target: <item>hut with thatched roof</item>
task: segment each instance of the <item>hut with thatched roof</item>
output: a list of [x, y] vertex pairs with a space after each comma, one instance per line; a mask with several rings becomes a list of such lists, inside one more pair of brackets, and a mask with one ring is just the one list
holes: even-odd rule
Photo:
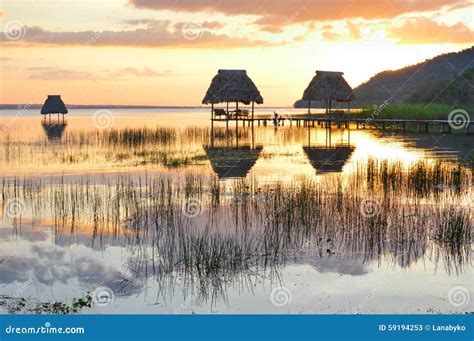
[[[263, 103], [263, 99], [257, 87], [247, 74], [245, 70], [223, 70], [221, 69], [213, 79], [202, 101], [203, 104], [211, 104], [211, 120], [220, 113], [214, 111], [214, 105], [220, 103], [227, 103], [227, 110], [225, 114], [228, 121], [230, 116], [229, 109], [229, 103], [235, 102], [236, 106], [234, 118], [237, 120], [243, 112], [239, 110], [238, 106], [240, 102], [246, 105], [252, 104], [251, 116], [253, 120], [254, 114], [254, 103], [261, 104]], [[222, 114], [223, 109], [220, 109]]]
[[48, 95], [47, 99], [46, 100], [41, 109], [41, 114], [44, 115], [58, 114], [58, 118], [60, 113], [61, 115], [62, 113], [64, 119], [64, 115], [68, 113], [68, 111], [63, 101], [62, 100], [60, 95]]
[[258, 159], [263, 147], [259, 146], [252, 148], [250, 146], [228, 147], [209, 147], [205, 146], [204, 149], [210, 161], [212, 169], [220, 179], [229, 178], [242, 178], [246, 176]]
[[343, 167], [350, 158], [355, 148], [351, 146], [338, 146], [334, 147], [302, 147], [307, 157], [311, 164], [318, 174], [327, 173], [337, 173], [342, 172]]
[[350, 102], [355, 99], [355, 95], [352, 89], [343, 76], [343, 72], [317, 70], [315, 75], [304, 92], [302, 99], [308, 102], [308, 114], [310, 114], [311, 102], [314, 101], [325, 101], [326, 113], [331, 113], [332, 100], [339, 102], [348, 102], [348, 110], [350, 110]]

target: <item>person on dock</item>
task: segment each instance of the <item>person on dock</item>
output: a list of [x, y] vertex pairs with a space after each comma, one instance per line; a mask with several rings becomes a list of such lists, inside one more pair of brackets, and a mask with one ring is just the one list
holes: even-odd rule
[[278, 127], [279, 123], [279, 116], [277, 112], [276, 111], [272, 112], [274, 113], [273, 124], [275, 128]]

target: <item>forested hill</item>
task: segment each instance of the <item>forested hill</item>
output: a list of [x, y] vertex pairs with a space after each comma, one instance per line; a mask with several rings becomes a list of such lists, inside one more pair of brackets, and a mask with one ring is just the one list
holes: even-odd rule
[[[461, 52], [444, 54], [414, 65], [397, 70], [380, 72], [364, 83], [354, 89], [357, 99], [357, 103], [362, 106], [382, 103], [386, 100], [391, 103], [418, 102], [428, 102], [454, 104], [473, 104], [472, 91], [474, 85], [472, 80], [474, 65], [474, 46]], [[460, 98], [465, 95], [468, 98]]]

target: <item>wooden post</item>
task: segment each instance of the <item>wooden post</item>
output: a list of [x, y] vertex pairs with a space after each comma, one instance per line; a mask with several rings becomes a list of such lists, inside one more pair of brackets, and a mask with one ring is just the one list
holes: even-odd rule
[[211, 103], [211, 147], [215, 146], [214, 145], [214, 133], [213, 124], [214, 120], [213, 119], [214, 107], [214, 103]]
[[229, 134], [229, 102], [227, 102], [226, 105], [226, 138], [228, 138]]
[[238, 100], [236, 103], [236, 111], [235, 115], [236, 123], [236, 136], [237, 146], [238, 144]]

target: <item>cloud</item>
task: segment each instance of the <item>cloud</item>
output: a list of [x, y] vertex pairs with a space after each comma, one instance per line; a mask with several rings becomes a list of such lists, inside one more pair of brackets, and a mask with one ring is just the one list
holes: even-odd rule
[[[4, 261], [0, 266], [2, 275], [0, 278], [0, 284], [6, 284], [14, 282], [24, 282], [31, 279], [38, 283], [50, 286], [57, 282], [67, 284], [71, 282], [79, 282], [81, 285], [90, 287], [101, 286], [106, 286], [111, 288], [117, 294], [125, 294], [123, 291], [123, 282], [126, 281], [129, 285], [127, 295], [138, 292], [143, 287], [139, 284], [132, 280], [138, 278], [131, 278], [132, 274], [128, 271], [124, 272], [107, 264], [104, 260], [99, 259], [88, 249], [89, 256], [83, 256], [56, 246], [42, 246], [31, 244], [31, 253], [27, 256], [7, 255]], [[133, 277], [138, 277], [135, 273]]]
[[135, 78], [150, 78], [168, 76], [172, 74], [171, 71], [167, 70], [163, 72], [158, 72], [149, 67], [138, 68], [130, 67], [114, 70], [110, 70], [97, 74], [92, 74], [88, 72], [64, 69], [55, 67], [29, 67], [25, 69], [29, 74], [29, 79], [42, 80], [96, 80], [100, 79], [111, 80], [117, 80]]
[[470, 43], [474, 42], [474, 31], [472, 31], [462, 23], [458, 23], [450, 26], [444, 24], [440, 24], [433, 20], [425, 17], [400, 19], [398, 24], [394, 24], [390, 21], [375, 22], [365, 22], [355, 23], [351, 21], [346, 21], [343, 26], [338, 28], [328, 25], [324, 26], [321, 35], [325, 40], [334, 41], [365, 40], [372, 40], [380, 38], [387, 38], [396, 39], [398, 43], [407, 44], [457, 43]]
[[70, 80], [91, 79], [89, 80], [95, 79], [93, 75], [87, 72], [70, 70], [60, 69], [62, 68], [46, 67], [30, 67], [26, 70], [31, 72], [28, 78], [38, 80]]
[[247, 47], [267, 45], [274, 45], [267, 42], [213, 33], [209, 29], [219, 27], [218, 22], [190, 23], [178, 23], [172, 24], [168, 21], [161, 21], [145, 20], [144, 19], [128, 22], [135, 25], [142, 24], [147, 26], [144, 28], [139, 28], [128, 30], [95, 32], [91, 31], [67, 32], [58, 32], [48, 31], [40, 27], [24, 27], [25, 34], [17, 40], [8, 40], [4, 33], [0, 35], [0, 42], [7, 44], [22, 44], [65, 45], [104, 46], [160, 47], [191, 48], [232, 48]]
[[178, 12], [217, 12], [229, 15], [256, 15], [267, 19], [267, 24], [280, 25], [287, 25], [293, 22], [336, 20], [350, 18], [363, 18], [367, 19], [386, 18], [392, 18], [405, 13], [429, 11], [437, 10], [445, 6], [460, 8], [465, 8], [472, 5], [469, 0], [391, 0], [387, 1], [373, 0], [356, 1], [338, 0], [301, 0], [297, 1], [283, 0], [228, 0], [222, 1], [218, 0], [212, 1], [178, 0], [128, 0], [133, 6], [140, 8], [162, 10], [170, 10]]
[[394, 26], [389, 29], [389, 35], [398, 40], [399, 43], [408, 44], [425, 44], [440, 43], [470, 43], [474, 42], [474, 31], [471, 30], [462, 23], [458, 23], [451, 26], [440, 24], [428, 18], [414, 18], [405, 20], [401, 26]]
[[158, 72], [154, 70], [149, 67], [145, 67], [141, 69], [133, 67], [129, 67], [108, 73], [107, 78], [123, 78], [128, 76], [139, 77], [143, 78], [144, 77], [151, 77], [149, 78], [169, 76], [173, 74], [168, 70], [164, 72]]

